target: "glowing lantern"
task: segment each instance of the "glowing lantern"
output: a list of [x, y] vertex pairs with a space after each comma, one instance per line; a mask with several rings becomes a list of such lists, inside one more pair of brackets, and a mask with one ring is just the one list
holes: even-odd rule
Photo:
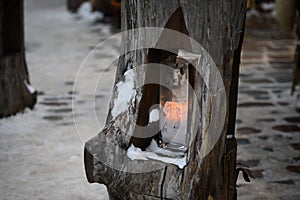
[[169, 72], [164, 74], [162, 77], [167, 84], [167, 86], [161, 87], [160, 92], [160, 104], [162, 108], [160, 124], [160, 128], [162, 135], [163, 141], [167, 143], [186, 145], [186, 138], [188, 123], [188, 99], [189, 93], [188, 89], [189, 83], [188, 72], [189, 64], [183, 59], [176, 57], [176, 63], [166, 63], [170, 68]]

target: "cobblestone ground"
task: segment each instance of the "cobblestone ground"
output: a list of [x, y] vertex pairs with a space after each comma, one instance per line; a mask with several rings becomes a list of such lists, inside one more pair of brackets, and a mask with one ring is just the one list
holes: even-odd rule
[[[105, 49], [105, 53], [96, 51], [85, 64], [85, 68], [80, 74], [86, 81], [73, 91], [76, 74], [85, 58], [98, 43], [113, 34], [107, 24], [93, 24], [89, 19], [81, 18], [66, 11], [65, 0], [25, 0], [25, 16], [26, 58], [32, 85], [39, 91], [38, 101], [33, 111], [27, 110], [22, 114], [0, 120], [0, 200], [31, 200], [35, 199], [44, 200], [107, 200], [108, 196], [104, 185], [90, 184], [86, 180], [83, 162], [83, 146], [82, 142], [96, 135], [102, 126], [109, 101], [111, 88], [114, 80], [115, 68], [101, 65], [96, 59], [114, 57], [115, 51], [113, 47]], [[102, 79], [103, 86], [99, 86], [94, 96], [94, 91], [97, 84], [91, 85], [97, 81], [101, 74], [105, 74]], [[94, 120], [94, 107], [95, 97], [100, 125]], [[73, 113], [76, 119], [76, 128], [74, 122]]]
[[238, 104], [237, 119], [238, 162], [249, 166], [256, 179], [252, 179], [251, 183], [245, 183], [240, 177], [238, 183], [238, 199], [247, 199], [252, 200], [257, 199], [274, 199], [295, 200], [300, 199], [300, 192], [299, 188], [300, 180], [300, 164], [299, 160], [300, 140], [300, 115], [299, 88], [291, 97], [291, 88], [293, 77], [293, 69], [294, 65], [293, 60], [295, 46], [296, 42], [292, 34], [281, 31], [274, 25], [274, 20], [267, 15], [258, 17], [254, 16], [248, 17], [244, 46], [243, 47]]
[[[103, 126], [115, 73], [115, 65], [107, 67], [98, 62], [99, 58], [112, 59], [116, 53], [116, 45], [119, 41], [110, 41], [111, 47], [103, 49], [97, 49], [84, 66], [84, 70], [80, 72], [80, 77], [85, 80], [83, 84], [73, 90], [76, 74], [82, 62], [92, 49], [101, 41], [113, 34], [108, 25], [103, 24], [97, 25], [68, 13], [64, 6], [66, 0], [25, 0], [26, 56], [32, 83], [39, 91], [38, 103], [33, 111], [26, 110], [23, 114], [0, 120], [0, 200], [49, 199], [80, 200], [109, 199], [104, 186], [88, 184], [85, 178], [83, 163], [83, 149], [82, 142], [94, 136]], [[238, 114], [237, 120], [238, 156], [239, 162], [248, 165], [257, 178], [246, 184], [240, 177], [238, 183], [238, 199], [280, 199], [295, 200], [300, 199], [299, 158], [300, 106], [298, 102], [299, 90], [294, 96], [290, 96], [293, 62], [294, 38], [289, 34], [277, 31], [272, 21], [260, 18], [248, 22], [242, 61]], [[72, 112], [77, 120], [75, 128]], [[96, 83], [101, 75], [101, 85]]]

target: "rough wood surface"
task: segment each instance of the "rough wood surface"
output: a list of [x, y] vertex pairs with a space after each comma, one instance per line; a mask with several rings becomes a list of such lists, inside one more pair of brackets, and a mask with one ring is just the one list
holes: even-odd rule
[[[213, 147], [207, 147], [203, 141], [203, 137], [214, 137], [207, 134], [207, 126], [212, 123], [210, 119], [218, 110], [211, 111], [210, 101], [220, 101], [209, 94], [202, 78], [197, 73], [193, 79], [195, 93], [199, 95], [195, 101], [200, 102], [201, 107], [199, 117], [194, 110], [190, 113], [192, 123], [200, 125], [188, 149], [187, 166], [181, 169], [174, 165], [167, 165], [154, 161], [131, 161], [126, 155], [126, 150], [131, 142], [129, 133], [131, 119], [137, 118], [140, 102], [143, 96], [143, 89], [137, 89], [133, 100], [127, 111], [116, 117], [112, 116], [113, 100], [107, 120], [107, 125], [97, 136], [86, 143], [85, 150], [85, 164], [88, 181], [92, 183], [97, 182], [106, 185], [111, 199], [220, 199], [236, 199], [236, 172], [235, 168], [236, 158], [236, 142], [234, 136], [234, 128], [236, 100], [241, 46], [243, 38], [244, 24], [246, 9], [246, 1], [236, 0], [225, 0], [183, 1], [165, 0], [161, 1], [149, 0], [145, 1], [127, 0], [122, 2], [122, 26], [123, 30], [141, 27], [164, 27], [173, 13], [181, 7], [189, 36], [201, 44], [210, 55], [220, 72], [224, 83], [227, 99], [227, 113], [222, 133]], [[116, 76], [116, 83], [123, 80], [125, 72], [143, 63], [147, 63], [147, 50], [129, 51], [139, 44], [143, 38], [139, 37], [140, 33], [136, 30], [135, 34], [127, 35], [127, 38], [123, 38], [125, 55], [120, 59]], [[139, 80], [145, 80], [145, 71], [138, 67], [135, 71], [136, 80], [135, 84], [139, 85]], [[117, 90], [115, 86], [112, 100], [117, 96]], [[152, 171], [141, 173], [146, 169], [158, 169]], [[116, 169], [109, 166], [120, 166], [121, 170]], [[233, 136], [227, 139], [226, 135]]]
[[0, 118], [14, 114], [28, 107], [32, 109], [36, 101], [36, 93], [33, 94], [26, 85], [30, 83], [25, 59], [24, 44], [24, 30], [23, 1], [19, 0], [5, 0], [0, 2], [0, 75]]

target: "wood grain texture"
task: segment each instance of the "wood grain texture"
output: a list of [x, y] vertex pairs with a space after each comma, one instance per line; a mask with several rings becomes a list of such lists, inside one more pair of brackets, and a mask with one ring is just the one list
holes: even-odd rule
[[36, 101], [36, 94], [31, 94], [28, 90], [24, 82], [30, 83], [25, 59], [24, 44], [24, 26], [23, 1], [19, 0], [5, 0], [0, 2], [0, 118], [15, 114], [20, 111], [24, 110], [26, 107], [33, 108]]
[[[199, 117], [194, 110], [190, 113], [192, 124], [200, 125], [195, 134], [195, 138], [191, 142], [188, 151], [188, 162], [185, 168], [181, 169], [173, 165], [167, 165], [155, 171], [146, 173], [129, 173], [111, 168], [109, 164], [117, 162], [121, 168], [131, 171], [139, 171], [146, 167], [156, 167], [162, 164], [154, 161], [131, 161], [126, 155], [126, 150], [130, 144], [130, 138], [128, 131], [130, 124], [130, 119], [137, 118], [140, 102], [143, 96], [143, 90], [138, 88], [135, 98], [135, 104], [120, 116], [113, 118], [110, 110], [107, 120], [107, 124], [100, 134], [87, 142], [85, 147], [86, 151], [85, 161], [87, 168], [88, 181], [101, 183], [106, 185], [111, 199], [214, 199], [218, 200], [231, 199], [236, 199], [236, 138], [226, 139], [227, 134], [234, 134], [234, 127], [238, 78], [238, 71], [240, 60], [241, 45], [243, 40], [244, 22], [246, 11], [246, 0], [220, 0], [184, 1], [164, 0], [160, 1], [152, 0], [141, 1], [135, 0], [122, 1], [122, 29], [126, 30], [139, 27], [165, 27], [170, 17], [181, 6], [188, 35], [201, 44], [210, 55], [218, 68], [223, 79], [227, 98], [227, 111], [225, 122], [221, 136], [206, 156], [202, 158], [205, 145], [202, 138], [206, 136], [211, 137], [206, 131], [205, 125], [210, 123], [210, 117], [213, 113], [211, 106], [212, 97], [207, 92], [207, 87], [199, 74], [194, 73], [192, 78], [194, 90], [198, 97], [195, 101], [201, 105]], [[116, 77], [116, 83], [121, 80], [125, 72], [142, 63], [147, 63], [147, 50], [131, 52], [127, 50], [133, 48], [141, 41], [138, 31], [124, 39], [123, 48], [126, 53], [119, 61]], [[136, 68], [135, 73], [138, 80], [145, 80], [145, 71]], [[116, 88], [112, 97], [116, 97]], [[118, 150], [114, 147], [118, 145]]]

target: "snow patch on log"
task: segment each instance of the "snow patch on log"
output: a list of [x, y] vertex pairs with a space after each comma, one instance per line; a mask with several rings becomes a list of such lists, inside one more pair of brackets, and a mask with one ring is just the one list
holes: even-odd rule
[[226, 139], [232, 139], [234, 136], [231, 134], [230, 134], [226, 136]]
[[121, 81], [116, 84], [116, 89], [117, 95], [114, 99], [114, 104], [111, 113], [113, 118], [114, 118], [120, 114], [127, 111], [129, 106], [132, 102], [132, 100], [136, 94], [136, 90], [134, 88], [134, 73], [133, 69], [129, 69], [131, 70], [126, 71], [124, 75], [124, 81]]
[[140, 148], [136, 147], [132, 144], [128, 149], [127, 152], [127, 156], [132, 160], [148, 160], [147, 156], [145, 155], [149, 153], [147, 152], [143, 152]]
[[32, 94], [36, 93], [36, 89], [25, 80], [24, 79], [24, 83], [27, 89], [30, 93], [31, 94]]
[[149, 123], [156, 122], [159, 120], [159, 116], [160, 114], [159, 109], [154, 109], [150, 112]]
[[186, 165], [186, 155], [180, 152], [175, 152], [171, 151], [158, 147], [157, 143], [153, 140], [152, 141], [150, 145], [146, 150], [147, 151], [142, 151], [141, 149], [136, 147], [132, 144], [131, 145], [128, 149], [127, 152], [127, 156], [132, 160], [154, 160], [159, 161], [165, 163], [176, 165], [181, 169], [183, 169]]

